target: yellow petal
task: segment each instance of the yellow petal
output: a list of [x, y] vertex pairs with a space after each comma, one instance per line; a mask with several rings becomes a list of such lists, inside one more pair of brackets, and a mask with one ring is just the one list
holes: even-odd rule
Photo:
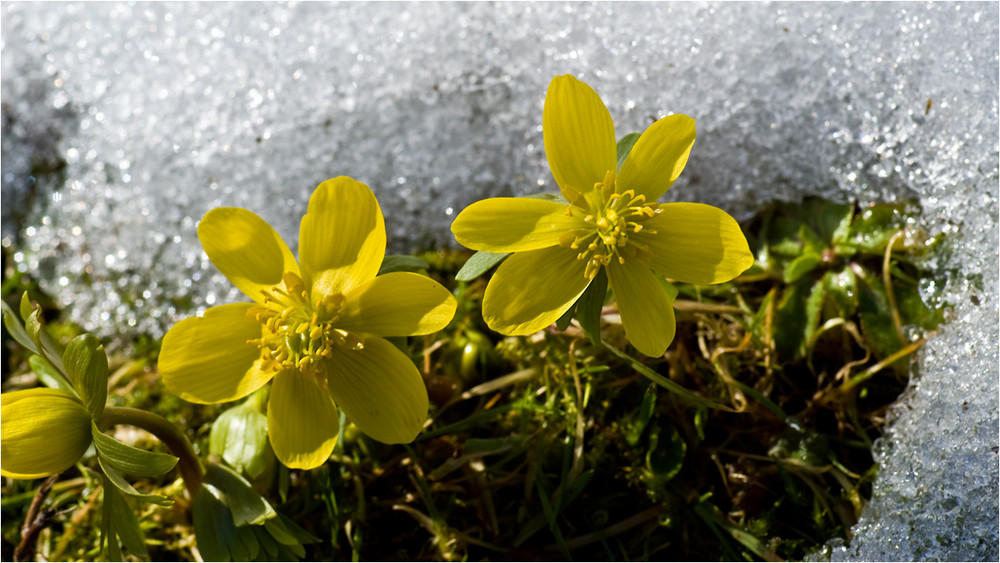
[[[646, 222], [644, 230], [633, 235], [636, 240], [649, 245], [652, 254], [648, 264], [653, 270], [678, 281], [695, 284], [710, 284], [726, 282], [736, 277], [752, 265], [754, 260], [745, 237], [738, 224], [730, 215], [715, 207], [696, 203], [669, 203], [661, 206], [662, 214]], [[649, 230], [655, 230], [657, 234], [651, 234]]]
[[626, 336], [632, 345], [640, 352], [651, 357], [662, 356], [674, 337], [676, 328], [673, 308], [665, 290], [656, 277], [644, 264], [631, 259], [623, 264], [613, 262], [606, 268], [610, 285], [613, 290]]
[[471, 249], [492, 252], [509, 252], [533, 250], [558, 245], [561, 237], [571, 230], [586, 227], [579, 209], [552, 201], [532, 198], [491, 198], [474, 203], [463, 210], [454, 221], [451, 228], [458, 242]]
[[429, 277], [407, 272], [395, 272], [379, 276], [356, 288], [346, 295], [346, 302], [339, 312], [340, 319], [336, 324], [337, 328], [351, 332], [363, 332], [384, 336], [402, 336], [428, 334], [442, 329], [453, 319], [457, 304], [453, 295], [443, 286]]
[[671, 115], [656, 121], [640, 136], [618, 174], [617, 183], [619, 193], [631, 189], [646, 196], [647, 201], [654, 201], [664, 194], [683, 171], [695, 139], [695, 120], [685, 115]]
[[300, 225], [299, 258], [306, 287], [311, 289], [314, 295], [328, 295], [339, 292], [345, 293], [356, 285], [366, 282], [375, 277], [384, 257], [386, 238], [383, 216], [374, 195], [367, 186], [348, 177], [338, 177], [324, 182], [317, 187], [310, 199], [308, 210]]
[[20, 479], [33, 479], [61, 473], [73, 465], [84, 454], [91, 442], [91, 418], [89, 412], [75, 396], [69, 392], [57, 389], [40, 389], [4, 393], [0, 402], [0, 417], [3, 421], [0, 437], [0, 471], [3, 476]]
[[547, 92], [543, 110], [543, 134], [546, 156], [554, 178], [568, 201], [574, 202], [576, 198], [574, 191], [582, 194], [591, 190], [595, 184], [603, 180], [607, 171], [617, 171], [616, 141], [613, 122], [607, 109], [597, 93], [586, 84], [569, 75], [553, 77]]
[[428, 400], [427, 392], [422, 378], [411, 359], [386, 340], [376, 336], [363, 337], [363, 348], [355, 350], [337, 347], [330, 361], [329, 390], [335, 402], [358, 428], [374, 439], [386, 443], [409, 443], [417, 436], [427, 418]]
[[312, 469], [321, 465], [329, 458], [337, 442], [339, 429], [339, 412], [328, 391], [313, 378], [305, 375], [296, 369], [279, 372], [274, 378], [269, 399], [267, 417], [269, 438], [276, 455], [283, 464], [291, 468]]
[[246, 317], [246, 311], [255, 305], [245, 303], [218, 306], [208, 309], [203, 317], [194, 317], [183, 320], [173, 326], [164, 337], [159, 358], [159, 370], [165, 384], [170, 391], [188, 401], [199, 403], [214, 403], [230, 401], [242, 398], [265, 384], [272, 377], [273, 372], [261, 369], [260, 352], [256, 346], [246, 341], [261, 338], [262, 324]]
[[281, 283], [284, 272], [298, 273], [299, 269], [292, 254], [282, 239], [267, 222], [252, 212], [238, 208], [221, 207], [208, 211], [198, 226], [198, 235], [205, 251], [215, 266], [237, 287], [253, 300], [260, 302], [263, 298], [261, 292]]
[[515, 253], [501, 264], [488, 284], [483, 301], [483, 317], [491, 329], [506, 335], [524, 335], [534, 333], [553, 323], [572, 306], [590, 283], [584, 276], [585, 262], [576, 258], [577, 252], [560, 246], [532, 251]]

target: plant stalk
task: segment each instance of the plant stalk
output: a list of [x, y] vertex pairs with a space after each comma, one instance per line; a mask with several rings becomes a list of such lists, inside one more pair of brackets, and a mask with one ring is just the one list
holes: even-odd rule
[[190, 441], [181, 430], [164, 418], [154, 413], [134, 408], [109, 406], [105, 408], [98, 427], [104, 430], [116, 424], [126, 424], [140, 428], [149, 432], [158, 438], [179, 460], [177, 465], [190, 498], [194, 499], [200, 487], [204, 472], [202, 465]]

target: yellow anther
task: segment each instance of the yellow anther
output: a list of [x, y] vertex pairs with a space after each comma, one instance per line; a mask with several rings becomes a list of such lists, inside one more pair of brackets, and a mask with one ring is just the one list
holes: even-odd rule
[[320, 339], [323, 335], [323, 331], [319, 326], [314, 326], [310, 332], [309, 336], [311, 340], [315, 341]]

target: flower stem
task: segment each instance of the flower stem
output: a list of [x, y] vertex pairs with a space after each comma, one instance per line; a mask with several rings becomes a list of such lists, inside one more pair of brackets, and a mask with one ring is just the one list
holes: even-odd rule
[[200, 461], [190, 441], [180, 429], [159, 415], [143, 410], [125, 407], [113, 407], [109, 406], [104, 409], [104, 413], [98, 425], [103, 430], [117, 424], [126, 424], [146, 430], [158, 438], [179, 460], [177, 465], [191, 500], [195, 498], [201, 484], [204, 471]]

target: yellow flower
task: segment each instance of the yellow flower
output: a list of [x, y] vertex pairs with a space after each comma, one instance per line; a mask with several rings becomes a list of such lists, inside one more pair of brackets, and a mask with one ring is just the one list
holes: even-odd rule
[[0, 472], [4, 476], [19, 479], [33, 479], [61, 473], [73, 465], [84, 453], [92, 442], [91, 415], [79, 399], [71, 392], [59, 389], [38, 388], [0, 394], [0, 417], [3, 421], [0, 444]]
[[183, 398], [200, 404], [238, 400], [273, 380], [267, 413], [269, 437], [277, 457], [289, 467], [310, 469], [321, 465], [330, 455], [338, 438], [339, 408], [364, 432], [383, 443], [412, 442], [426, 420], [428, 400], [423, 380], [410, 358], [382, 337], [428, 334], [444, 328], [454, 315], [457, 302], [447, 289], [431, 279], [412, 273], [396, 272], [375, 277], [384, 257], [386, 239], [383, 215], [370, 188], [345, 176], [323, 182], [314, 192], [300, 227], [298, 263], [278, 234], [259, 216], [239, 208], [218, 208], [207, 213], [199, 225], [198, 235], [211, 261], [255, 303], [226, 304], [208, 309], [203, 317], [185, 319], [167, 331], [158, 364], [166, 387]]
[[461, 212], [451, 227], [459, 243], [476, 250], [513, 254], [498, 267], [486, 289], [483, 304], [484, 319], [493, 330], [510, 335], [528, 335], [553, 323], [573, 305], [603, 267], [615, 296], [626, 335], [638, 351], [650, 356], [661, 356], [673, 339], [675, 327], [672, 305], [656, 274], [693, 284], [714, 284], [734, 279], [754, 262], [741, 228], [731, 216], [712, 206], [694, 203], [657, 203], [683, 170], [695, 138], [694, 119], [677, 114], [657, 120], [641, 135], [619, 170], [613, 121], [598, 95], [588, 86], [569, 75], [555, 77], [548, 88], [543, 111], [543, 132], [547, 160], [561, 192], [568, 204], [533, 198], [495, 198], [476, 202]]

